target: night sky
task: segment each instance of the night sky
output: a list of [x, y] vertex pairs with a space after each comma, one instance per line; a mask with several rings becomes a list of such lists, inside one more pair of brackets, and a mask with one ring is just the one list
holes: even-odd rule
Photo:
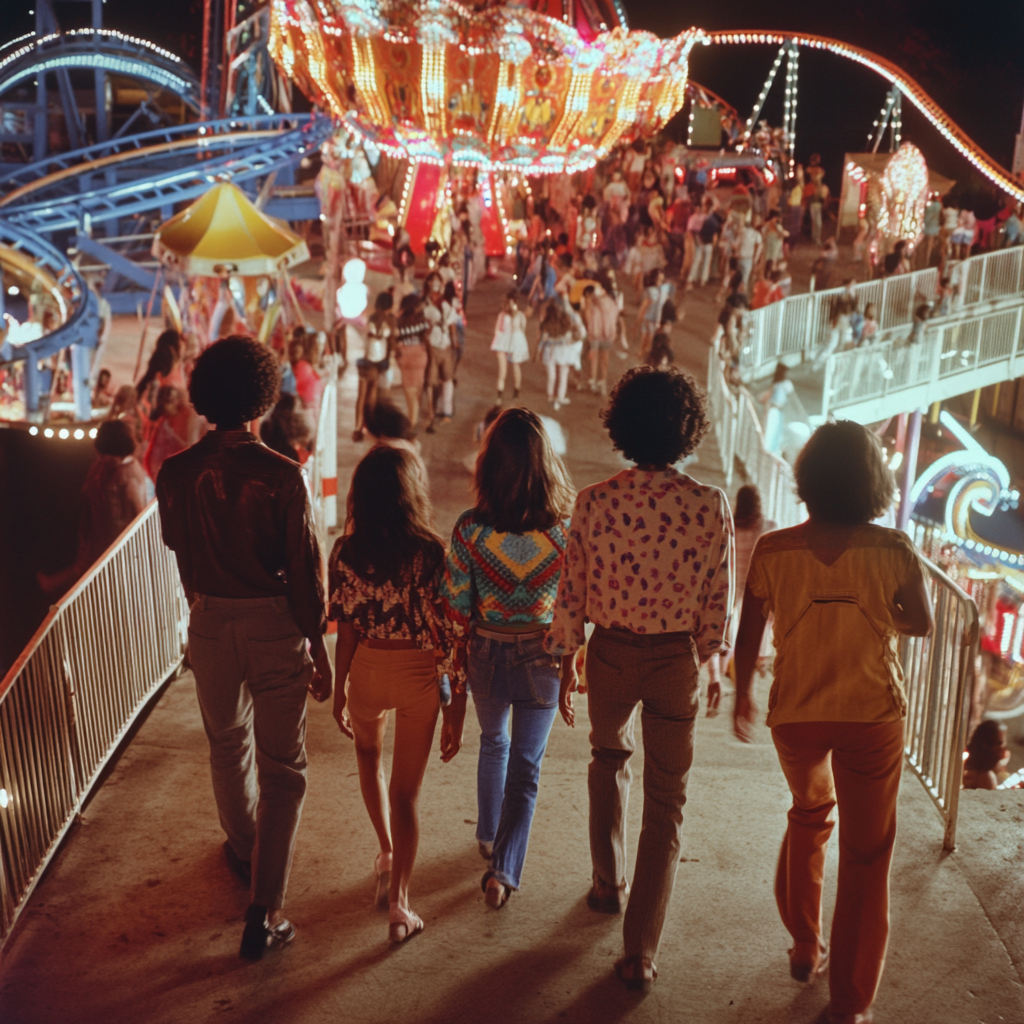
[[[1008, 168], [1024, 101], [1024, 0], [854, 0], [845, 4], [794, 0], [784, 5], [748, 0], [687, 0], [624, 0], [632, 26], [668, 36], [694, 24], [707, 29], [793, 29], [830, 36], [875, 51], [908, 71], [975, 141]], [[801, 52], [797, 136], [798, 159], [805, 160], [812, 150], [822, 152], [832, 187], [837, 190], [843, 152], [863, 150], [869, 129], [885, 100], [885, 82], [866, 69], [830, 55], [806, 50]], [[162, 0], [158, 4], [131, 0], [108, 0], [104, 8], [106, 25], [147, 36], [198, 65], [202, 18], [202, 0]], [[774, 57], [774, 48], [766, 46], [697, 48], [691, 66], [691, 76], [728, 100], [747, 117]], [[904, 100], [904, 138], [917, 143], [935, 169], [966, 185], [970, 183], [970, 168]], [[32, 0], [0, 2], [0, 39], [7, 39], [30, 29]], [[87, 4], [57, 3], [58, 16], [68, 28], [87, 15]], [[773, 124], [781, 122], [782, 74], [778, 76], [764, 113]]]

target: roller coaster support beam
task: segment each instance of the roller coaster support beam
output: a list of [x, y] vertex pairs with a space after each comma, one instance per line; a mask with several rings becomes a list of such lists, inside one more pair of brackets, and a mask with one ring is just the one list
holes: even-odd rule
[[75, 246], [82, 252], [107, 265], [113, 271], [148, 291], [152, 291], [155, 281], [155, 275], [118, 252], [90, 237], [79, 233], [75, 237]]

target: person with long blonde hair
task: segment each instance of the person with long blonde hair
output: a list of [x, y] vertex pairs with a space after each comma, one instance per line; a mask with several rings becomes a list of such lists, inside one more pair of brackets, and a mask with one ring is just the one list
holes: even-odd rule
[[[390, 907], [389, 938], [400, 943], [423, 930], [423, 921], [409, 906], [409, 888], [419, 841], [418, 797], [431, 748], [440, 705], [437, 664], [450, 652], [450, 636], [440, 595], [445, 555], [443, 543], [431, 525], [431, 509], [415, 455], [406, 449], [380, 445], [370, 450], [355, 468], [348, 497], [348, 518], [345, 535], [336, 542], [329, 563], [329, 617], [338, 622], [334, 716], [342, 732], [355, 740], [362, 796], [381, 848], [374, 861], [377, 905]], [[463, 691], [445, 708], [441, 742], [442, 760], [449, 761], [460, 749], [466, 699]], [[385, 782], [382, 754], [388, 710], [396, 710], [394, 751], [390, 784]]]

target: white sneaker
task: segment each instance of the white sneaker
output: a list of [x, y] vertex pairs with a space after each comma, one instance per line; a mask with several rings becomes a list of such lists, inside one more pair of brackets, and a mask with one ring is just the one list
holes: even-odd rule
[[565, 397], [558, 400], [563, 406], [571, 404], [571, 400], [567, 397]]
[[556, 412], [560, 409], [561, 405], [560, 401], [557, 398], [552, 400], [552, 407]]

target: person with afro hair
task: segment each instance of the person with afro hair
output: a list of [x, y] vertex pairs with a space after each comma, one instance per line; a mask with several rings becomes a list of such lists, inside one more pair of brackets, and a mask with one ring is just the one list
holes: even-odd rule
[[264, 414], [277, 399], [280, 377], [274, 353], [251, 338], [232, 335], [208, 347], [194, 364], [189, 391], [194, 408], [216, 427], [193, 446], [165, 460], [156, 482], [164, 541], [176, 554], [181, 580], [190, 605], [189, 656], [210, 748], [214, 793], [225, 834], [224, 854], [230, 868], [251, 890], [239, 955], [251, 961], [291, 941], [296, 929], [281, 915], [306, 783], [305, 722], [307, 689], [321, 702], [332, 695], [332, 671], [323, 642], [326, 619], [320, 552], [302, 471], [298, 465], [262, 444], [246, 425]]
[[[708, 428], [703, 392], [690, 376], [675, 368], [638, 366], [625, 373], [612, 391], [603, 418], [613, 444], [635, 466], [580, 492], [576, 501], [546, 650], [553, 655], [572, 654], [585, 644], [584, 624], [589, 620], [596, 627], [587, 647], [585, 664], [593, 757], [589, 767], [590, 834], [593, 875], [587, 905], [597, 912], [620, 913], [628, 897], [623, 928], [625, 955], [615, 963], [616, 972], [629, 989], [649, 991], [658, 972], [654, 964], [679, 861], [681, 826], [697, 711], [699, 666], [725, 647], [733, 596], [734, 526], [725, 494], [680, 472], [674, 465], [694, 450]], [[644, 759], [644, 823], [637, 854], [631, 895], [626, 876], [625, 823], [637, 704], [642, 704]], [[572, 691], [576, 688], [575, 659], [565, 659], [559, 703], [566, 722], [573, 725]]]

